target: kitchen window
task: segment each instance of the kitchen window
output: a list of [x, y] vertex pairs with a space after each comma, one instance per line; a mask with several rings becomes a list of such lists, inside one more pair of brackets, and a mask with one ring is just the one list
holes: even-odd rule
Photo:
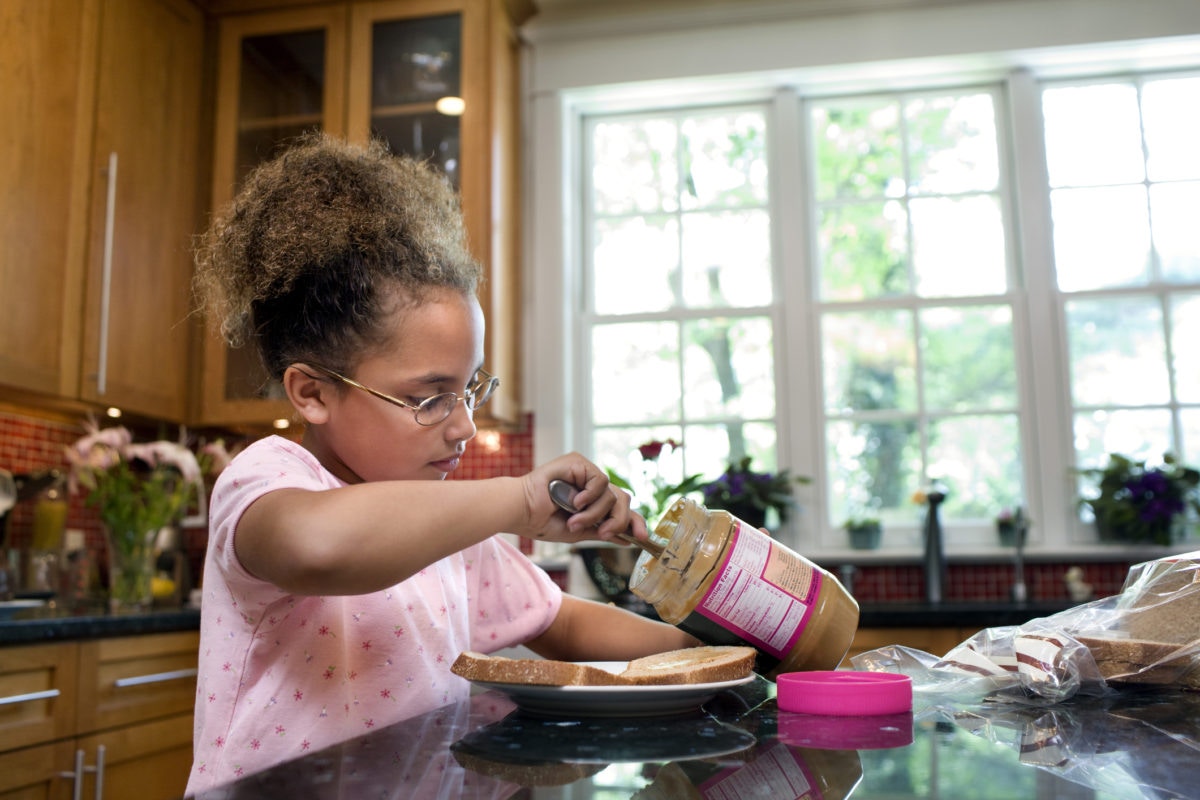
[[1200, 75], [1141, 75], [1100, 81], [1050, 83], [1044, 89], [1043, 102], [1055, 265], [1070, 359], [1069, 375], [1075, 458], [1081, 466], [1103, 466], [1110, 451], [1154, 462], [1170, 451], [1192, 465], [1200, 461], [1200, 283], [1200, 241], [1195, 234], [1195, 217], [1200, 204], [1200, 156], [1195, 145], [1200, 131]]
[[[756, 469], [776, 468], [776, 313], [769, 203], [766, 111], [762, 107], [731, 107], [668, 113], [590, 118], [585, 124], [589, 149], [586, 200], [587, 239], [584, 326], [590, 377], [591, 451], [600, 464], [615, 468], [638, 484], [647, 468], [672, 484], [692, 472], [716, 478], [731, 458], [751, 457]], [[636, 448], [651, 440], [681, 442], [684, 447], [666, 449], [654, 467], [645, 463]]]
[[949, 487], [943, 518], [963, 546], [994, 546], [993, 516], [1003, 508], [1023, 504], [1035, 520], [1034, 544], [1057, 546], [1095, 541], [1077, 506], [1074, 468], [1099, 464], [1109, 451], [1155, 460], [1168, 451], [1193, 464], [1200, 458], [1200, 357], [1194, 354], [1200, 307], [1200, 252], [1187, 214], [1200, 204], [1200, 159], [1190, 146], [1200, 129], [1200, 78], [1190, 73], [1152, 73], [1040, 82], [1021, 70], [988, 82], [837, 94], [777, 89], [758, 104], [736, 103], [587, 112], [580, 115], [579, 249], [582, 266], [575, 337], [586, 374], [578, 440], [600, 463], [624, 471], [637, 469], [635, 447], [650, 438], [683, 440], [678, 458], [663, 465], [670, 480], [695, 471], [714, 478], [726, 461], [745, 453], [767, 468], [785, 465], [817, 479], [795, 536], [808, 547], [844, 548], [841, 520], [869, 508], [884, 517], [886, 546], [914, 546], [922, 517], [911, 494], [937, 480]]

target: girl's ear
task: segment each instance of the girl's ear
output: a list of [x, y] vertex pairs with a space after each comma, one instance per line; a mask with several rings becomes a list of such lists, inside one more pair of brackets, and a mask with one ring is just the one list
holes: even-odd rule
[[321, 424], [327, 421], [330, 412], [328, 403], [336, 389], [332, 381], [315, 376], [301, 365], [291, 365], [285, 370], [282, 383], [289, 401], [307, 424], [314, 425]]

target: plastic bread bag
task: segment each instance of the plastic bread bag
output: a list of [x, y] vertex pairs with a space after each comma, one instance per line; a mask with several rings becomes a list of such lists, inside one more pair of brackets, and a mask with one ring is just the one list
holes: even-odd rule
[[1100, 792], [1107, 798], [1179, 798], [1196, 796], [1194, 771], [1178, 767], [1200, 761], [1200, 693], [1162, 695], [1144, 692], [1113, 693], [1102, 699], [1068, 700], [1047, 708], [990, 702], [957, 710], [951, 715], [954, 723], [979, 737], [1015, 750], [1021, 763]]
[[1018, 625], [983, 629], [940, 657], [912, 649], [893, 645], [852, 657], [855, 669], [900, 672], [913, 678], [915, 698], [923, 694], [943, 700], [984, 696], [997, 691], [1014, 690], [1025, 694], [1030, 702], [1059, 702], [1080, 693], [1099, 695], [1114, 691], [1126, 684], [1155, 684], [1200, 689], [1200, 551], [1132, 566], [1121, 593]]

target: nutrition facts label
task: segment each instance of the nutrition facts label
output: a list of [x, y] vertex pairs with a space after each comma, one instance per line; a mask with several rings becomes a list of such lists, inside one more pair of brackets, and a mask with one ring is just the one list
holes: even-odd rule
[[748, 641], [779, 658], [786, 654], [803, 631], [811, 613], [812, 602], [818, 591], [820, 578], [798, 559], [774, 546], [771, 538], [759, 531], [740, 526], [725, 560], [718, 568], [714, 581], [696, 608], [696, 612], [736, 632]]

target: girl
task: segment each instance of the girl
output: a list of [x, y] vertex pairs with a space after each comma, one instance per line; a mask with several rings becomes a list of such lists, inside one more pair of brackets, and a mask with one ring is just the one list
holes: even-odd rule
[[[312, 135], [252, 173], [232, 206], [202, 239], [197, 256], [197, 290], [232, 345], [251, 340], [306, 426], [300, 443], [270, 436], [245, 448], [222, 473], [212, 491], [210, 536], [205, 566], [194, 758], [189, 794], [466, 697], [470, 686], [448, 669], [464, 649], [488, 652], [523, 642], [544, 657], [568, 660], [624, 660], [699, 643], [681, 630], [609, 606], [566, 595], [497, 532], [568, 542], [611, 538], [627, 530], [645, 540], [645, 521], [630, 510], [630, 497], [609, 485], [603, 471], [578, 454], [563, 455], [523, 476], [447, 482], [476, 431], [472, 415], [499, 383], [483, 365], [484, 320], [475, 293], [481, 269], [468, 253], [458, 201], [444, 178], [419, 161], [390, 156], [382, 143], [359, 148], [322, 135]], [[546, 487], [556, 477], [579, 487], [576, 515], [556, 513]]]

